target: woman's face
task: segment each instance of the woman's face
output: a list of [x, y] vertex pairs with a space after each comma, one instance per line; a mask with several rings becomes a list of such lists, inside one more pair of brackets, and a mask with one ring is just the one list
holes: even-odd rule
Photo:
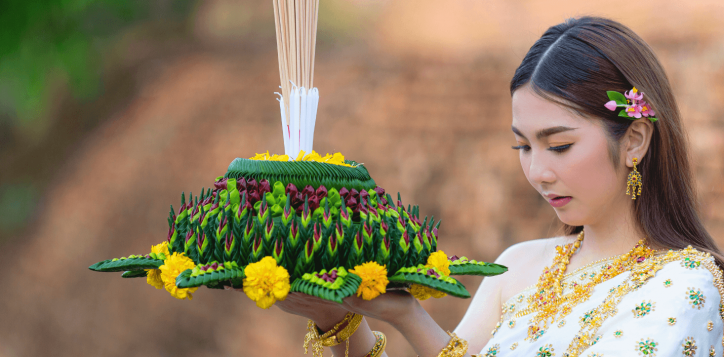
[[609, 213], [620, 212], [626, 198], [631, 198], [625, 195], [627, 169], [616, 171], [610, 158], [605, 130], [597, 120], [588, 120], [576, 115], [564, 108], [538, 96], [526, 85], [514, 92], [512, 103], [512, 127], [517, 143], [521, 165], [528, 181], [553, 207], [561, 221], [569, 225], [578, 226], [594, 224]]

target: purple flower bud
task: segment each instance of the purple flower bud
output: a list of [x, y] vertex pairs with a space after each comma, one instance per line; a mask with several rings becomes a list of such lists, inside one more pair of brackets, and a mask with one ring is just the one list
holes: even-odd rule
[[[175, 232], [175, 223], [176, 222], [173, 222], [172, 222], [168, 232], [167, 241], [170, 242], [174, 232]], [[174, 220], [175, 221], [175, 215], [174, 217], [173, 216]]]
[[363, 237], [361, 233], [361, 232], [358, 231], [356, 236], [355, 237], [355, 244], [358, 249], [362, 247], [363, 245]]
[[301, 214], [302, 209], [303, 211], [304, 200], [301, 194], [299, 192], [295, 194], [297, 195], [293, 195], [289, 198], [291, 198], [291, 206], [294, 207], [297, 214]]
[[262, 199], [257, 191], [251, 191], [247, 190], [248, 194], [249, 192], [249, 197], [247, 201], [248, 202], [252, 205], [259, 201]]
[[327, 197], [328, 192], [325, 186], [321, 185], [316, 191], [315, 193], [318, 199], [320, 200], [326, 197]]
[[302, 195], [302, 199], [309, 197], [310, 199], [315, 196], [315, 191], [311, 185], [307, 185], [302, 191], [301, 193]]
[[253, 192], [257, 192], [258, 190], [258, 185], [256, 180], [252, 178], [247, 181], [247, 191]]
[[286, 186], [285, 190], [285, 194], [290, 194], [290, 195], [293, 199], [298, 194], [298, 190], [296, 186], [292, 183], [290, 183]]
[[433, 269], [429, 269], [426, 273], [428, 275], [433, 275], [438, 278], [441, 276]]
[[241, 191], [245, 191], [247, 188], [247, 182], [244, 177], [239, 180], [237, 180], [236, 187], [237, 185], [237, 190]]
[[206, 238], [205, 234], [202, 231], [199, 236], [197, 238], [197, 245], [199, 249], [202, 249], [204, 243]]
[[356, 189], [352, 189], [351, 192], [351, 196], [355, 198], [356, 199], [360, 198], [359, 197], [359, 193]]
[[383, 198], [385, 194], [385, 192], [384, 188], [377, 186], [379, 187], [375, 187], [374, 190], [379, 198]]
[[362, 201], [357, 207], [356, 211], [366, 214], [368, 213], [368, 209], [367, 209], [364, 201]]
[[318, 208], [319, 208], [320, 204], [319, 203], [319, 198], [318, 198], [315, 196], [311, 196], [309, 199], [309, 208], [312, 212]]
[[389, 238], [390, 237], [383, 237], [383, 242], [385, 249], [385, 250], [389, 252], [391, 242]]
[[451, 261], [455, 261], [459, 259], [461, 259], [456, 255], [454, 255], [448, 258]]
[[357, 200], [350, 195], [347, 199], [345, 203], [346, 206], [352, 208], [353, 208], [354, 212], [358, 212], [359, 210], [358, 204]]
[[371, 236], [373, 233], [372, 229], [368, 224], [367, 222], [364, 222], [363, 227], [364, 231], [366, 234]]
[[321, 229], [319, 223], [315, 223], [314, 225], [313, 238], [316, 245], [316, 243], [321, 241]]
[[214, 183], [214, 187], [215, 189], [226, 190], [227, 188], [227, 183], [228, 179], [226, 178], [221, 179], [221, 180]]
[[367, 191], [363, 190], [359, 192], [359, 195], [360, 199], [365, 199], [369, 197], [369, 193]]
[[218, 268], [219, 264], [216, 262], [214, 262], [211, 266], [212, 269], [216, 270]]
[[349, 190], [343, 187], [339, 191], [340, 196], [345, 198], [345, 200], [347, 199], [349, 194], [350, 194]]
[[218, 231], [221, 231], [226, 225], [228, 220], [226, 215], [223, 215], [220, 223], [218, 229]]
[[271, 192], [270, 184], [269, 184], [268, 180], [264, 179], [260, 181], [258, 190], [260, 195], [264, 194], [268, 192]]
[[234, 242], [232, 232], [228, 232], [226, 235], [225, 240], [225, 246], [227, 251], [230, 251]]

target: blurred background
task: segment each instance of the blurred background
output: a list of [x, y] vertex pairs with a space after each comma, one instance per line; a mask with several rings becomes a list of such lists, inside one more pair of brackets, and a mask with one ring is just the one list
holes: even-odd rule
[[[107, 0], [6, 0], [0, 3], [0, 272], [0, 357], [31, 356], [258, 356], [301, 355], [306, 319], [286, 315], [278, 309], [260, 310], [244, 294], [199, 289], [193, 301], [179, 301], [139, 280], [90, 272], [86, 267], [102, 259], [143, 253], [166, 238], [168, 204], [178, 204], [179, 194], [210, 186], [235, 157], [249, 157], [260, 151], [283, 152], [276, 92], [279, 80], [271, 1]], [[365, 164], [377, 182], [391, 193], [401, 192], [405, 203], [420, 204], [422, 214], [442, 218], [440, 249], [492, 261], [511, 244], [559, 233], [556, 214], [526, 181], [512, 145], [509, 79], [531, 45], [547, 28], [573, 16], [596, 15], [609, 17], [628, 25], [652, 45], [668, 73], [689, 131], [703, 218], [712, 235], [724, 246], [724, 4], [719, 0], [678, 1], [470, 0], [440, 1], [321, 0], [315, 82], [321, 94], [315, 142], [317, 152], [338, 152]], [[449, 297], [422, 303], [443, 328], [453, 330], [470, 302]], [[388, 325], [373, 320], [372, 327], [388, 334], [390, 356], [415, 356], [407, 342]], [[469, 290], [476, 291], [480, 278], [462, 278]]]

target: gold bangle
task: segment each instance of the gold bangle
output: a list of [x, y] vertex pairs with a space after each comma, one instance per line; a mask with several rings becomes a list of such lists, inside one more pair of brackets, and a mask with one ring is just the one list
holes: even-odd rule
[[[322, 357], [323, 353], [324, 347], [328, 347], [335, 346], [345, 341], [347, 342], [345, 356], [348, 357], [349, 345], [349, 338], [358, 328], [364, 316], [349, 312], [345, 316], [343, 320], [336, 324], [333, 328], [321, 335], [319, 329], [316, 325], [313, 320], [309, 320], [307, 328], [308, 332], [305, 336], [305, 340], [303, 346], [305, 350], [305, 354], [307, 354], [311, 343], [313, 357]], [[340, 329], [345, 323], [347, 324]]]
[[364, 316], [357, 314], [353, 314], [348, 323], [345, 327], [340, 330], [333, 335], [325, 338], [324, 336], [321, 337], [322, 345], [326, 347], [330, 347], [335, 346], [343, 342], [348, 340], [353, 333], [358, 329]]
[[384, 352], [386, 345], [386, 336], [381, 332], [377, 331], [373, 331], [374, 336], [375, 334], [376, 340], [375, 344], [369, 353], [364, 356], [366, 357], [379, 357]]
[[448, 335], [450, 335], [451, 339], [447, 346], [441, 350], [437, 357], [460, 357], [464, 356], [468, 348], [468, 344], [465, 340], [460, 338], [454, 333], [447, 331]]
[[[348, 312], [343, 319], [343, 320], [338, 323], [331, 329], [324, 333], [319, 336], [319, 339], [322, 340], [326, 339], [333, 335], [336, 335], [339, 331], [340, 327], [355, 317], [356, 314], [352, 313], [353, 312]], [[322, 331], [318, 328], [317, 326], [317, 331]]]

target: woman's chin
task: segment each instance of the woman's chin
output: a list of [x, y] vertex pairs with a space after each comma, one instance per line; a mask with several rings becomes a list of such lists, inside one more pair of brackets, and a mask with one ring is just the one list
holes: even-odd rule
[[557, 215], [560, 221], [565, 224], [571, 226], [582, 226], [586, 224], [587, 220], [580, 216], [571, 212], [563, 212], [556, 210]]

